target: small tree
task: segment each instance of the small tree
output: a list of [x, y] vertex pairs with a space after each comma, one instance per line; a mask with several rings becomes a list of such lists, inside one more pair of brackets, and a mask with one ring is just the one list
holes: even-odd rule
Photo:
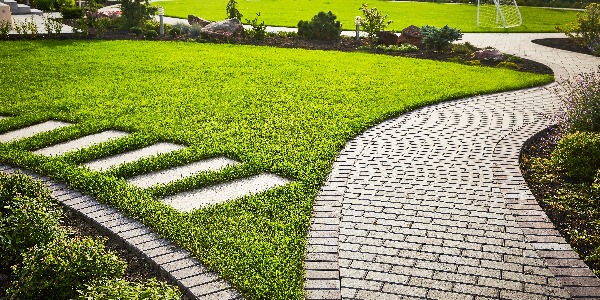
[[597, 55], [600, 55], [600, 4], [592, 3], [588, 5], [583, 13], [578, 13], [576, 22], [567, 25], [563, 28], [557, 26], [556, 29], [561, 32], [565, 33], [569, 38], [579, 45], [586, 47], [591, 51]]
[[363, 30], [368, 33], [368, 37], [370, 45], [374, 45], [377, 38], [377, 34], [381, 31], [385, 30], [386, 27], [392, 23], [392, 21], [387, 19], [389, 15], [383, 15], [378, 11], [376, 7], [369, 9], [367, 4], [365, 2], [360, 9], [365, 17], [360, 20], [360, 25]]
[[237, 1], [235, 0], [229, 0], [226, 7], [227, 18], [230, 19], [236, 19], [241, 20], [243, 15], [241, 14], [237, 8]]
[[129, 29], [132, 27], [143, 27], [145, 20], [150, 20], [152, 15], [156, 12], [156, 8], [150, 7], [148, 0], [121, 0], [122, 21], [125, 23], [123, 25], [125, 29]]
[[330, 11], [326, 13], [322, 11], [316, 15], [309, 21], [299, 21], [298, 26], [298, 34], [299, 36], [311, 39], [328, 40], [335, 40], [339, 39], [342, 31], [342, 24], [338, 21], [336, 21], [336, 16]]

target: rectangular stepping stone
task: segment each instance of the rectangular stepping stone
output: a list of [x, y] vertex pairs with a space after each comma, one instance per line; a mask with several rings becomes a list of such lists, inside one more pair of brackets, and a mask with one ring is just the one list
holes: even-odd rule
[[90, 162], [85, 164], [84, 165], [92, 170], [99, 171], [103, 171], [122, 164], [127, 163], [133, 162], [141, 159], [150, 157], [171, 152], [186, 148], [183, 146], [170, 143], [158, 143], [147, 147], [132, 151], [119, 154], [96, 160]]
[[146, 188], [160, 184], [164, 184], [197, 174], [197, 173], [209, 171], [217, 171], [231, 165], [240, 164], [236, 161], [225, 157], [212, 158], [165, 170], [144, 174], [127, 179], [128, 182], [140, 188]]
[[4, 133], [5, 134], [0, 134], [0, 143], [9, 142], [31, 137], [40, 133], [46, 132], [71, 125], [72, 124], [64, 122], [51, 120], [45, 122]]
[[48, 147], [34, 151], [33, 153], [48, 156], [59, 156], [71, 151], [79, 150], [85, 148], [98, 144], [112, 140], [124, 137], [128, 135], [128, 133], [119, 131], [111, 130], [110, 130], [86, 136], [73, 140]]
[[279, 186], [282, 186], [292, 181], [274, 174], [264, 173], [254, 176], [236, 180], [192, 191], [185, 192], [164, 198], [161, 201], [180, 211], [187, 212], [212, 204], [216, 204], [235, 199], [248, 195], [260, 193]]
[[5, 116], [1, 116], [0, 114], [0, 120], [6, 119], [9, 118]]

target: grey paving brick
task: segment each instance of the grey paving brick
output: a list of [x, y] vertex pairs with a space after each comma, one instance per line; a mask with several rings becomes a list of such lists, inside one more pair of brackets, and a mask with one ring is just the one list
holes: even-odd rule
[[126, 137], [128, 134], [124, 132], [112, 130], [106, 131], [82, 137], [77, 139], [40, 149], [33, 152], [33, 153], [41, 155], [50, 156], [59, 156], [71, 151], [73, 151], [89, 147], [98, 144], [119, 138]]
[[185, 148], [184, 146], [168, 143], [158, 143], [153, 145], [139, 149], [115, 155], [103, 158], [86, 163], [84, 165], [92, 170], [99, 171], [103, 171], [125, 163], [130, 163], [141, 159], [159, 155], [183, 149]]
[[58, 121], [51, 120], [45, 122], [14, 130], [0, 134], [0, 143], [10, 142], [31, 137], [38, 134], [42, 133], [47, 132], [71, 125], [70, 123]]

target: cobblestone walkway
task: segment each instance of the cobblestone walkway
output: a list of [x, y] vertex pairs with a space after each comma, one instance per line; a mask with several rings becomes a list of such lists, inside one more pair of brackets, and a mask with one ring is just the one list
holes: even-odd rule
[[[548, 116], [558, 109], [560, 102], [550, 90], [551, 86], [457, 100], [419, 109], [373, 127], [348, 143], [337, 159], [327, 182], [317, 198], [308, 241], [306, 264], [307, 281], [305, 287], [309, 299], [564, 299], [577, 298], [600, 299], [600, 282], [577, 257], [552, 225], [539, 207], [522, 179], [518, 165], [520, 147], [529, 138], [552, 123]], [[536, 38], [562, 36], [550, 34], [466, 34], [464, 40], [481, 47], [492, 46], [502, 51], [545, 63], [553, 68], [558, 80], [569, 78], [579, 73], [595, 71], [600, 63], [600, 59], [536, 45], [529, 41]]]

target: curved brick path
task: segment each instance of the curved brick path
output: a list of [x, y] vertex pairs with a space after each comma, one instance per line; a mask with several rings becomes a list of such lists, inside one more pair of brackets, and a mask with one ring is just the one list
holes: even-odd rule
[[[309, 299], [560, 299], [578, 298], [600, 299], [600, 282], [577, 257], [549, 221], [525, 185], [518, 166], [518, 158], [521, 145], [534, 134], [552, 123], [548, 118], [559, 106], [559, 100], [545, 87], [462, 99], [419, 109], [373, 127], [348, 143], [335, 162], [327, 182], [316, 200], [307, 248], [305, 288]], [[595, 71], [600, 63], [600, 59], [536, 45], [529, 40], [550, 36], [561, 37], [553, 34], [466, 34], [464, 40], [479, 46], [493, 46], [503, 51], [545, 63], [553, 68], [558, 80], [568, 78], [578, 73]]]

